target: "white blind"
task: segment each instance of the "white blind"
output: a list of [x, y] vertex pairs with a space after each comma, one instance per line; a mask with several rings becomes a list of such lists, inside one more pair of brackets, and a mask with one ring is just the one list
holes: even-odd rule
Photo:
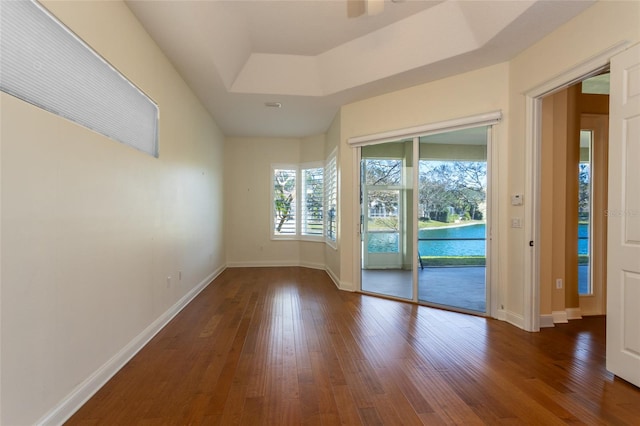
[[35, 1], [0, 1], [0, 90], [111, 138], [157, 157], [158, 153], [157, 135], [158, 109], [157, 105], [100, 56]]

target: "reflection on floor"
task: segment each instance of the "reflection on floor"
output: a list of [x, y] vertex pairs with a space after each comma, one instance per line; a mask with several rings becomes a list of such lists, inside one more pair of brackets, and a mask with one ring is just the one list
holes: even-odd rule
[[[418, 270], [418, 300], [425, 302], [479, 312], [486, 313], [485, 267], [435, 267]], [[401, 270], [372, 270], [362, 270], [362, 287], [364, 291], [408, 299], [412, 299], [412, 286], [411, 271]]]

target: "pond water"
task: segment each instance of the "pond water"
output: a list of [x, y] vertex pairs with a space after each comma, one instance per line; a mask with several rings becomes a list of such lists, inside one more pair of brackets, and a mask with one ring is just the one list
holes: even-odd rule
[[[437, 228], [421, 229], [419, 232], [419, 239], [428, 238], [455, 238], [461, 240], [429, 241], [418, 241], [418, 248], [421, 256], [485, 256], [485, 240], [463, 240], [466, 238], [485, 238], [486, 229], [484, 224], [474, 224], [476, 225], [455, 226], [444, 228]], [[397, 253], [399, 249], [399, 237], [397, 233], [393, 232], [377, 232], [369, 234], [368, 249], [369, 253]]]
[[578, 254], [589, 254], [589, 242], [588, 238], [589, 234], [589, 228], [588, 224], [578, 224]]
[[[486, 238], [486, 229], [485, 224], [470, 225], [441, 228], [434, 228], [420, 229], [419, 234], [418, 249], [421, 256], [485, 256], [486, 244], [486, 240], [465, 240], [465, 238]], [[437, 239], [442, 238], [447, 239], [451, 238], [456, 240], [432, 241], [422, 241], [423, 238], [430, 239]]]
[[[428, 228], [419, 230], [419, 239], [457, 238], [461, 240], [429, 241], [418, 241], [418, 249], [421, 256], [485, 256], [486, 246], [486, 240], [463, 240], [467, 238], [486, 238], [486, 229], [485, 224], [476, 224], [472, 225], [456, 226], [444, 228]], [[377, 232], [369, 234], [368, 248], [370, 253], [397, 253], [399, 249], [399, 235], [394, 232]], [[578, 249], [579, 254], [588, 254], [588, 224], [579, 224], [579, 236]]]

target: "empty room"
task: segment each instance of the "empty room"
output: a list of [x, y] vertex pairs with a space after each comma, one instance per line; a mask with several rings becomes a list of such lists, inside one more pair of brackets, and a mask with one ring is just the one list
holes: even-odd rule
[[640, 424], [640, 167], [640, 1], [277, 0], [60, 1], [0, 0], [0, 425], [261, 424]]

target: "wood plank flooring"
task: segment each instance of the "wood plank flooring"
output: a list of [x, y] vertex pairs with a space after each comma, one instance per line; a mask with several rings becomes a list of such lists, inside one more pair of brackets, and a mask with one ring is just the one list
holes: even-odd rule
[[640, 425], [640, 389], [613, 376], [605, 370], [605, 318], [592, 317], [531, 334], [503, 322], [337, 290], [325, 272], [302, 268], [236, 268], [227, 270], [208, 287], [67, 422], [71, 425], [356, 425], [524, 424], [537, 425], [583, 424]]

